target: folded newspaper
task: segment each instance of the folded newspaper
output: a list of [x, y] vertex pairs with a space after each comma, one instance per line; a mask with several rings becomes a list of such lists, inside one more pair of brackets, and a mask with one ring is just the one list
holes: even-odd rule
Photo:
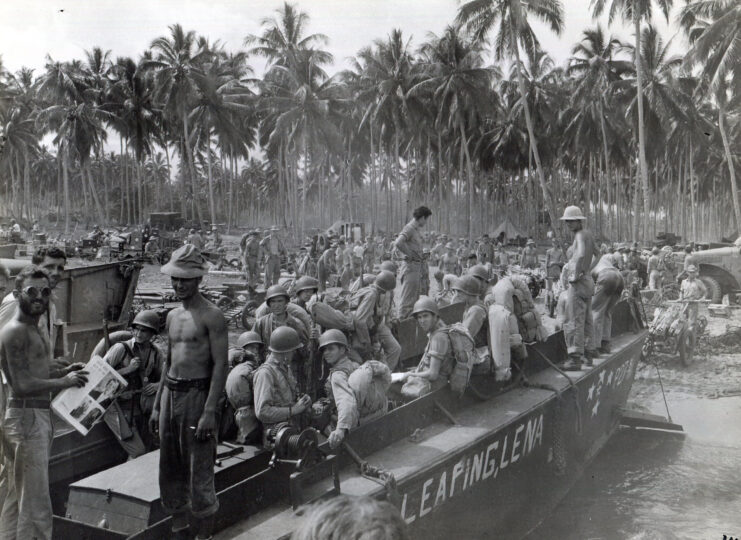
[[121, 394], [127, 385], [127, 381], [99, 356], [94, 356], [86, 365], [84, 369], [88, 372], [88, 381], [86, 385], [79, 388], [75, 387], [63, 389], [53, 400], [51, 406], [56, 414], [83, 435], [87, 435], [90, 430], [102, 417], [106, 410], [117, 396]]

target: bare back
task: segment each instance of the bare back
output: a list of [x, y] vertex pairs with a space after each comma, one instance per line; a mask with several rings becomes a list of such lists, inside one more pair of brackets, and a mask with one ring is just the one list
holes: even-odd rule
[[179, 307], [170, 312], [167, 319], [167, 327], [170, 351], [168, 376], [175, 378], [190, 379], [211, 377], [213, 368], [216, 363], [225, 363], [227, 355], [227, 331], [226, 322], [222, 313], [216, 306], [201, 297], [189, 307]]

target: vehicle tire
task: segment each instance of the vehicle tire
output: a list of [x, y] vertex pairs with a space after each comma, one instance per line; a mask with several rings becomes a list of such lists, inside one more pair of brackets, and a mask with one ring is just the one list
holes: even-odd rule
[[700, 280], [706, 285], [707, 291], [706, 299], [710, 299], [711, 303], [718, 304], [722, 302], [722, 296], [723, 296], [721, 287], [719, 283], [715, 278], [708, 276], [700, 276]]
[[239, 259], [235, 258], [229, 260], [229, 266], [237, 270], [241, 270], [241, 263]]
[[695, 340], [695, 334], [694, 329], [687, 328], [682, 334], [679, 345], [679, 352], [680, 360], [684, 367], [689, 367], [693, 361], [694, 357]]

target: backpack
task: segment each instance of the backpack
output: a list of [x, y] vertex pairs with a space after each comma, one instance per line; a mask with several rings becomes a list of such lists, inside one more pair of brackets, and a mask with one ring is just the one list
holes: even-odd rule
[[347, 311], [350, 306], [350, 293], [338, 287], [333, 287], [325, 290], [322, 296], [321, 301], [327, 304], [334, 309], [343, 312]]
[[460, 323], [454, 323], [443, 330], [449, 337], [455, 360], [455, 365], [449, 379], [451, 390], [456, 393], [462, 395], [468, 385], [476, 356], [474, 343], [474, 339], [465, 327]]

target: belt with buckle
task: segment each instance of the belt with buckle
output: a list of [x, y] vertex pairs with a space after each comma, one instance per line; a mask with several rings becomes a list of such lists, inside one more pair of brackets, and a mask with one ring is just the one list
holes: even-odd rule
[[172, 391], [187, 391], [191, 389], [209, 390], [211, 378], [186, 379], [174, 378], [166, 375], [165, 386]]
[[25, 409], [29, 408], [46, 409], [50, 409], [50, 400], [43, 398], [9, 398], [8, 403], [8, 408], [18, 408]]

